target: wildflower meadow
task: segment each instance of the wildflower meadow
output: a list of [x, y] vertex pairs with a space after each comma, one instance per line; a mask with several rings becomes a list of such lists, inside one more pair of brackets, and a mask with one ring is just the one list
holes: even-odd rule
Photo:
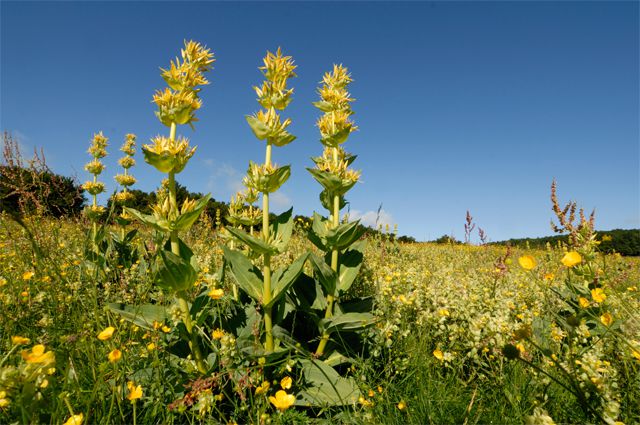
[[[3, 212], [0, 221], [0, 424], [355, 424], [600, 423], [615, 425], [640, 423], [640, 263], [637, 258], [599, 250], [603, 238], [595, 231], [597, 216], [587, 214], [562, 191], [562, 181], [550, 183], [548, 217], [557, 233], [568, 235], [567, 243], [547, 244], [546, 249], [485, 244], [402, 242], [389, 228], [373, 232], [350, 214], [350, 190], [367, 177], [358, 170], [357, 152], [365, 148], [348, 140], [358, 128], [358, 103], [349, 90], [355, 78], [347, 64], [328, 63], [317, 88], [315, 156], [305, 165], [309, 175], [292, 175], [285, 153], [299, 142], [291, 131], [298, 67], [284, 46], [267, 52], [255, 72], [256, 105], [246, 113], [247, 130], [264, 150], [264, 160], [247, 160], [243, 188], [231, 197], [226, 213], [206, 210], [211, 196], [180, 197], [180, 173], [194, 166], [198, 144], [188, 139], [184, 129], [197, 128], [207, 120], [207, 105], [216, 104], [215, 90], [201, 92], [216, 76], [217, 59], [212, 49], [197, 41], [186, 41], [179, 52], [168, 52], [160, 73], [165, 84], [150, 94], [149, 114], [157, 115], [157, 135], [115, 134], [97, 127], [80, 148], [87, 151], [82, 188], [89, 201], [81, 215], [57, 218], [38, 208]], [[271, 202], [288, 179], [303, 179], [319, 201], [318, 210], [309, 218], [296, 217], [296, 207], [276, 214]], [[136, 170], [151, 166], [159, 177], [153, 203], [135, 205]], [[111, 178], [119, 186], [106, 207], [97, 202]], [[119, 155], [119, 170], [105, 170], [103, 160], [110, 155]], [[468, 214], [467, 234], [475, 231]]]

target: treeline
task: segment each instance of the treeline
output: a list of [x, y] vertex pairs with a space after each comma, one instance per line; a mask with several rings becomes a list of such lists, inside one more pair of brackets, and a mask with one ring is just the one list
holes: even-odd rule
[[[640, 229], [616, 229], [605, 231], [596, 231], [600, 243], [599, 248], [601, 252], [610, 253], [615, 252], [625, 256], [640, 256]], [[561, 235], [557, 236], [552, 236], [536, 238], [529, 238], [511, 239], [504, 241], [490, 243], [496, 245], [509, 245], [517, 247], [526, 247], [544, 249], [548, 243], [552, 246], [556, 246], [560, 243], [568, 244], [568, 235]]]

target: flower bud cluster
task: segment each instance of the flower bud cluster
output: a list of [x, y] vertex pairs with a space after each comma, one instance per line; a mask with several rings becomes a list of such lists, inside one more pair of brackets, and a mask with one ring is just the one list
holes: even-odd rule
[[246, 118], [258, 140], [266, 140], [270, 145], [283, 146], [291, 142], [296, 138], [285, 129], [292, 123], [290, 119], [281, 120], [280, 115], [275, 111], [285, 109], [292, 100], [293, 88], [287, 89], [287, 83], [288, 79], [296, 76], [294, 72], [296, 66], [290, 56], [283, 56], [280, 47], [275, 54], [268, 52], [263, 60], [264, 66], [259, 68], [265, 76], [265, 80], [260, 87], [254, 87], [259, 103], [264, 109]]
[[185, 46], [181, 51], [181, 59], [177, 58], [171, 62], [169, 69], [162, 69], [162, 76], [169, 87], [155, 92], [152, 100], [158, 107], [156, 114], [162, 123], [169, 127], [173, 124], [190, 124], [196, 121], [195, 112], [203, 105], [198, 96], [199, 86], [208, 85], [209, 81], [204, 76], [204, 72], [209, 71], [215, 59], [209, 49], [194, 41], [185, 42]]
[[195, 152], [196, 148], [191, 148], [187, 138], [181, 137], [174, 139], [162, 136], [157, 136], [152, 139], [153, 144], [147, 144], [142, 147], [145, 157], [145, 161], [152, 165], [161, 172], [166, 173], [178, 173], [182, 171]]
[[85, 209], [85, 213], [90, 219], [98, 217], [97, 213], [98, 209], [97, 200], [97, 195], [105, 191], [105, 184], [97, 180], [98, 176], [103, 172], [106, 166], [99, 160], [107, 155], [106, 146], [107, 148], [108, 138], [103, 135], [101, 131], [93, 136], [90, 148], [88, 149], [88, 153], [94, 158], [85, 165], [85, 169], [94, 176], [92, 181], [86, 181], [82, 186], [83, 190], [87, 191], [93, 197], [92, 210]]
[[347, 90], [347, 85], [353, 81], [346, 67], [339, 65], [334, 65], [333, 72], [324, 74], [322, 82], [324, 84], [318, 90], [321, 100], [313, 104], [325, 113], [318, 120], [316, 124], [320, 131], [322, 137], [322, 141], [325, 146], [335, 147], [347, 140], [349, 134], [357, 129], [349, 117], [354, 113], [351, 109], [350, 103], [354, 101]]
[[136, 134], [127, 134], [125, 137], [125, 141], [120, 150], [125, 153], [125, 156], [121, 158], [118, 162], [124, 169], [124, 174], [117, 174], [114, 178], [119, 185], [124, 188], [113, 196], [116, 203], [123, 204], [132, 199], [133, 199], [133, 195], [127, 191], [129, 187], [136, 183], [136, 178], [129, 174], [129, 169], [136, 164], [133, 155], [135, 155], [136, 138]]

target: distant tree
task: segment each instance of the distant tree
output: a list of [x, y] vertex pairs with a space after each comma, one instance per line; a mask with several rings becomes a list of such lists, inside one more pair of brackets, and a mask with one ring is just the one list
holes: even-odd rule
[[72, 178], [59, 175], [52, 172], [47, 166], [43, 152], [34, 152], [34, 157], [25, 163], [18, 146], [18, 142], [7, 132], [3, 132], [2, 164], [0, 164], [0, 210], [15, 214], [43, 214], [57, 217], [78, 215], [82, 210], [85, 202], [81, 187]]
[[433, 241], [434, 243], [443, 244], [460, 244], [463, 243], [457, 240], [452, 236], [448, 235], [444, 235], [439, 238]]

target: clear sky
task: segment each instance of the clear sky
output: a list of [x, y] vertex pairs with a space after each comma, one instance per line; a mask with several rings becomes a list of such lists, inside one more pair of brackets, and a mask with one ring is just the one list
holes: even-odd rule
[[[555, 176], [561, 201], [574, 200], [589, 210], [596, 208], [598, 229], [640, 228], [639, 119], [639, 2], [156, 2], [1, 2], [1, 128], [11, 132], [28, 152], [42, 146], [53, 171], [85, 180], [90, 176], [83, 170], [92, 133], [102, 131], [111, 140], [103, 179], [112, 192], [125, 133], [137, 133], [139, 145], [168, 130], [154, 116], [153, 91], [165, 87], [158, 70], [178, 54], [184, 39], [193, 39], [209, 46], [218, 60], [201, 95], [204, 102], [195, 131], [183, 126], [179, 129], [199, 150], [177, 180], [193, 191], [209, 193], [225, 202], [238, 188], [249, 161], [263, 161], [264, 147], [253, 135], [243, 116], [259, 110], [252, 87], [263, 80], [257, 68], [267, 50], [283, 49], [298, 65], [294, 100], [284, 114], [292, 118], [291, 132], [299, 139], [273, 153], [275, 162], [292, 165], [292, 176], [274, 198], [277, 211], [293, 205], [295, 215], [323, 210], [317, 198], [321, 188], [305, 170], [322, 150], [315, 121], [320, 112], [312, 106], [320, 76], [338, 62], [352, 71], [355, 120], [360, 129], [344, 146], [359, 157], [353, 166], [362, 170], [362, 182], [348, 193], [352, 213], [370, 224], [382, 203], [381, 221], [399, 225], [399, 232], [426, 241], [448, 233], [463, 239], [465, 211], [469, 210], [491, 240], [551, 234], [549, 188]], [[137, 154], [138, 165], [131, 170], [140, 181], [134, 188], [153, 191], [162, 177]]]

